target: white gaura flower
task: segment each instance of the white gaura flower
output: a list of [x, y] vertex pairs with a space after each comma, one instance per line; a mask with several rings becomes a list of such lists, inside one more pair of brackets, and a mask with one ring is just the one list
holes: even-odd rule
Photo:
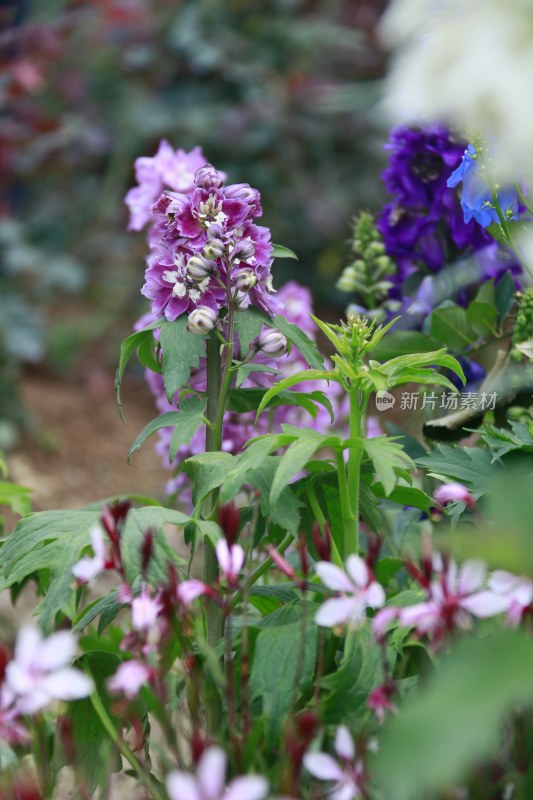
[[91, 544], [94, 553], [93, 557], [85, 557], [72, 566], [72, 571], [75, 577], [82, 583], [88, 583], [94, 579], [104, 571], [106, 563], [106, 547], [101, 529], [97, 524], [90, 530]]
[[340, 593], [340, 596], [328, 599], [322, 604], [315, 617], [316, 624], [327, 627], [333, 627], [339, 625], [358, 625], [364, 617], [366, 608], [379, 608], [385, 604], [385, 593], [381, 585], [373, 579], [365, 562], [358, 555], [350, 555], [346, 562], [346, 572], [331, 563], [322, 561], [316, 565], [316, 571], [325, 586], [334, 591]]
[[436, 120], [446, 121], [465, 131], [479, 131], [489, 139], [495, 175], [502, 181], [513, 182], [524, 177], [524, 171], [529, 171], [528, 177], [533, 177], [533, 163], [530, 158], [533, 135], [533, 87], [530, 77], [533, 72], [533, 4], [527, 0], [406, 0], [393, 0], [383, 19], [381, 31], [385, 43], [396, 51], [386, 89], [386, 106], [395, 118], [405, 122]]
[[239, 574], [245, 559], [245, 554], [243, 548], [238, 544], [228, 545], [225, 539], [219, 539], [216, 544], [216, 554], [220, 569], [222, 574], [231, 586], [237, 583]]
[[327, 795], [334, 800], [352, 800], [361, 796], [361, 784], [363, 776], [363, 766], [362, 761], [356, 759], [355, 746], [351, 734], [346, 726], [339, 726], [336, 732], [334, 747], [338, 760], [323, 752], [309, 752], [304, 757], [304, 764], [306, 768], [312, 775], [320, 780], [333, 781], [334, 785]]
[[248, 775], [235, 778], [226, 787], [226, 774], [227, 760], [226, 755], [220, 747], [211, 747], [204, 752], [197, 766], [196, 774], [179, 771], [173, 771], [167, 776], [166, 785], [170, 800], [223, 800], [261, 800], [266, 796], [269, 787], [268, 782], [262, 775]]
[[36, 627], [26, 626], [21, 629], [16, 640], [14, 658], [6, 665], [5, 684], [19, 713], [24, 714], [32, 714], [40, 710], [54, 700], [76, 700], [90, 695], [93, 688], [91, 680], [81, 671], [69, 666], [76, 653], [76, 641], [72, 633], [65, 631], [55, 633], [45, 639]]

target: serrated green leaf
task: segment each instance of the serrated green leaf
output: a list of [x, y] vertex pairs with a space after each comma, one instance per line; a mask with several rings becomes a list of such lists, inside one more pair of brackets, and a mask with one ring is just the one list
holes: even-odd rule
[[272, 258], [288, 258], [298, 260], [298, 257], [293, 251], [286, 247], [278, 244], [272, 243]]
[[495, 305], [477, 300], [469, 304], [466, 314], [467, 321], [478, 336], [485, 337], [496, 334], [497, 310]]
[[256, 419], [268, 404], [278, 395], [293, 386], [301, 382], [324, 380], [331, 380], [331, 374], [323, 370], [304, 370], [279, 381], [264, 394], [262, 399], [257, 408], [257, 414]]
[[187, 316], [181, 316], [176, 320], [164, 326], [161, 331], [160, 343], [163, 351], [162, 372], [167, 399], [170, 403], [177, 392], [188, 384], [191, 369], [199, 367], [200, 358], [205, 355], [205, 337], [189, 333], [187, 329]]
[[489, 451], [481, 448], [455, 447], [439, 444], [434, 451], [426, 456], [417, 460], [417, 465], [425, 468], [433, 475], [443, 476], [448, 479], [457, 481], [466, 485], [477, 496], [488, 492], [493, 484], [494, 474], [494, 468], [491, 455]]
[[433, 310], [431, 317], [431, 321], [430, 334], [436, 341], [455, 351], [460, 352], [471, 345], [477, 338], [477, 334], [468, 320], [465, 309], [456, 305], [450, 305]]
[[119, 363], [116, 374], [115, 383], [115, 389], [120, 416], [124, 421], [121, 398], [121, 385], [125, 369], [131, 357], [146, 339], [153, 341], [153, 335], [152, 331], [158, 328], [166, 326], [167, 322], [164, 318], [160, 318], [139, 331], [132, 334], [124, 339], [121, 344]]
[[386, 496], [390, 495], [397, 483], [397, 470], [408, 468], [410, 469], [415, 467], [414, 463], [399, 444], [391, 437], [381, 436], [366, 440], [360, 440], [361, 446], [363, 446], [370, 458], [377, 476], [382, 485]]
[[31, 495], [34, 490], [22, 486], [5, 481], [0, 481], [0, 506], [5, 506], [9, 508], [17, 515], [24, 516], [30, 513], [32, 506]]

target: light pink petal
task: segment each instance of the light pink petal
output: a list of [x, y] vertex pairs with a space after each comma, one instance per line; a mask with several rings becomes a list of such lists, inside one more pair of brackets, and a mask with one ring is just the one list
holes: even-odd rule
[[221, 797], [225, 786], [225, 782], [227, 758], [225, 753], [220, 747], [210, 747], [204, 753], [201, 758], [197, 768], [197, 780], [203, 796], [207, 800], [216, 800]]
[[355, 748], [352, 736], [348, 728], [344, 725], [340, 725], [336, 732], [334, 745], [336, 753], [343, 758], [352, 761], [355, 757]]
[[18, 714], [24, 715], [27, 714], [33, 714], [47, 706], [50, 702], [50, 695], [46, 692], [35, 687], [30, 694], [17, 698], [15, 705]]
[[372, 622], [372, 627], [375, 635], [381, 638], [385, 635], [391, 622], [397, 618], [399, 614], [399, 609], [392, 607], [387, 607], [377, 613]]
[[425, 631], [431, 630], [439, 622], [439, 607], [434, 603], [428, 602], [413, 605], [399, 610], [399, 616], [400, 624], [404, 627], [419, 627]]
[[366, 563], [358, 555], [350, 555], [346, 561], [346, 569], [349, 576], [358, 587], [363, 588], [367, 586], [369, 579], [369, 572]]
[[76, 641], [73, 635], [68, 631], [62, 631], [53, 634], [43, 641], [39, 649], [39, 660], [37, 666], [44, 671], [48, 671], [57, 669], [69, 663], [74, 657], [76, 653]]
[[485, 579], [486, 571], [486, 566], [484, 562], [480, 560], [476, 560], [472, 559], [467, 561], [462, 565], [459, 576], [459, 585], [458, 587], [460, 595], [467, 595], [480, 589]]
[[506, 571], [500, 570], [496, 570], [490, 575], [489, 582], [489, 588], [498, 593], [507, 594], [513, 591], [519, 579], [514, 575]]
[[37, 627], [33, 626], [24, 626], [19, 631], [15, 647], [15, 659], [19, 664], [28, 666], [32, 664], [37, 657], [42, 640], [41, 634]]
[[502, 595], [501, 596], [488, 590], [473, 594], [461, 600], [461, 607], [477, 617], [482, 618], [486, 618], [503, 613], [509, 608], [509, 599]]
[[202, 800], [201, 794], [197, 785], [195, 778], [191, 775], [185, 772], [173, 771], [167, 776], [166, 783], [167, 791], [171, 800]]
[[323, 584], [332, 590], [351, 593], [354, 591], [354, 587], [345, 572], [337, 566], [327, 562], [321, 561], [316, 564], [316, 572]]
[[224, 574], [228, 574], [231, 570], [231, 557], [229, 549], [227, 543], [225, 539], [219, 539], [216, 544], [216, 554], [219, 565], [221, 570]]
[[81, 582], [88, 583], [99, 575], [103, 568], [103, 563], [96, 557], [94, 558], [83, 558], [72, 566], [72, 574]]
[[48, 693], [51, 698], [68, 701], [83, 698], [89, 696], [93, 690], [93, 684], [89, 677], [79, 670], [72, 668], [67, 668], [53, 673], [45, 677], [40, 681], [40, 685], [44, 691]]
[[386, 600], [385, 592], [382, 586], [378, 582], [373, 581], [365, 592], [365, 599], [366, 605], [372, 608], [379, 608], [383, 606]]
[[136, 697], [141, 688], [148, 680], [150, 676], [150, 670], [145, 664], [133, 659], [132, 660], [121, 663], [114, 675], [107, 680], [108, 689], [112, 692], [119, 693], [123, 693], [129, 698]]
[[332, 791], [330, 795], [331, 800], [354, 800], [354, 798], [360, 797], [360, 790], [354, 781], [347, 779], [346, 781]]
[[329, 627], [345, 624], [350, 618], [352, 614], [354, 603], [353, 598], [332, 598], [325, 601], [319, 609], [315, 616], [315, 623], [320, 626]]
[[7, 685], [14, 695], [22, 695], [31, 693], [39, 680], [39, 676], [33, 678], [30, 670], [15, 660], [7, 664], [5, 676]]
[[96, 525], [91, 528], [90, 534], [92, 547], [95, 556], [99, 561], [103, 563], [106, 557], [106, 550], [105, 543], [101, 529], [99, 526]]
[[344, 778], [344, 773], [337, 761], [328, 754], [320, 752], [314, 752], [305, 754], [303, 762], [306, 768], [313, 776], [322, 780], [332, 780], [339, 781]]
[[207, 587], [203, 582], [194, 579], [184, 581], [178, 585], [177, 591], [178, 599], [185, 605], [189, 605], [198, 597], [206, 593]]
[[232, 571], [234, 575], [237, 575], [240, 571], [244, 563], [245, 558], [245, 554], [243, 549], [241, 545], [237, 544], [232, 546], [231, 550], [232, 566]]
[[264, 777], [257, 775], [249, 775], [236, 778], [231, 782], [225, 795], [223, 800], [261, 800], [267, 795], [269, 788], [268, 782]]

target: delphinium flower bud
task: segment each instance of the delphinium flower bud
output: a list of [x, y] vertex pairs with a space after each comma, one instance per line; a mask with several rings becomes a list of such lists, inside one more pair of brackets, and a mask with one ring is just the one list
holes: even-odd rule
[[220, 258], [224, 253], [226, 248], [224, 243], [221, 239], [212, 238], [207, 241], [203, 249], [203, 253], [207, 259], [213, 259]]
[[250, 239], [245, 239], [236, 243], [236, 244], [231, 253], [231, 259], [234, 261], [246, 261], [254, 256], [255, 252], [255, 247], [253, 243]]
[[187, 273], [192, 280], [196, 282], [201, 282], [214, 273], [216, 267], [214, 263], [201, 255], [192, 255], [187, 262]]
[[257, 282], [257, 275], [250, 269], [243, 268], [243, 269], [238, 270], [234, 277], [234, 284], [237, 289], [242, 292], [248, 292], [256, 286]]
[[279, 331], [275, 329], [268, 329], [260, 334], [257, 340], [257, 348], [264, 353], [273, 357], [280, 357], [288, 352], [288, 345], [286, 337]]
[[194, 177], [196, 185], [204, 189], [219, 188], [223, 182], [223, 178], [213, 165], [208, 162], [197, 170]]
[[214, 329], [217, 323], [218, 315], [214, 310], [206, 306], [199, 306], [189, 314], [187, 328], [190, 333], [202, 335], [208, 333]]

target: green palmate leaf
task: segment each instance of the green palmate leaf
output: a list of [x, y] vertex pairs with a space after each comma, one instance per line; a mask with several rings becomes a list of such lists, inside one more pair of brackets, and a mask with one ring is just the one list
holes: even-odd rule
[[293, 701], [295, 690], [303, 690], [311, 683], [315, 668], [317, 645], [317, 628], [310, 617], [304, 629], [300, 620], [291, 624], [267, 626], [262, 629], [257, 637], [250, 679], [250, 688], [252, 699], [261, 700], [263, 714], [266, 719], [266, 729], [267, 741], [271, 744], [278, 735], [285, 717], [290, 710]]
[[387, 497], [388, 500], [403, 506], [407, 506], [420, 509], [428, 514], [434, 505], [433, 499], [420, 489], [408, 486], [397, 486], [386, 496], [384, 488], [381, 483], [376, 483], [371, 487], [374, 494], [379, 498]]
[[331, 674], [324, 677], [321, 684], [326, 693], [321, 702], [321, 717], [325, 724], [354, 724], [362, 711], [366, 711], [366, 705], [370, 692], [379, 684], [381, 675], [380, 652], [368, 623], [349, 632], [345, 642], [345, 650], [338, 669]]
[[163, 428], [172, 427], [174, 428], [169, 451], [169, 461], [172, 463], [180, 446], [188, 444], [193, 435], [204, 422], [204, 415], [206, 399], [195, 396], [180, 400], [180, 411], [166, 412], [148, 423], [136, 438], [128, 453], [128, 464], [131, 457], [153, 433]]
[[519, 422], [511, 422], [511, 430], [497, 428], [491, 425], [485, 425], [482, 429], [481, 434], [484, 441], [491, 451], [493, 455], [493, 459], [498, 459], [510, 452], [520, 450], [528, 453], [533, 452], [533, 433], [530, 426]]
[[[75, 586], [72, 568], [90, 544], [90, 530], [99, 521], [100, 513], [97, 509], [77, 511], [48, 511], [31, 514], [21, 519], [2, 547], [0, 561], [2, 573], [0, 579], [0, 591], [20, 583], [30, 577], [38, 577], [47, 584], [46, 594], [36, 612], [40, 617], [40, 625], [45, 632], [51, 631], [57, 614], [61, 612], [71, 619], [75, 616]], [[132, 581], [140, 574], [141, 560], [141, 547], [147, 528], [154, 528], [154, 548], [149, 570], [156, 584], [166, 580], [168, 561], [181, 565], [185, 564], [167, 544], [160, 529], [164, 522], [182, 526], [191, 520], [188, 516], [166, 508], [148, 507], [129, 511], [121, 542], [121, 549], [128, 579]]]
[[384, 795], [399, 800], [415, 800], [428, 797], [454, 786], [472, 765], [496, 752], [501, 742], [503, 716], [517, 706], [533, 699], [533, 641], [523, 633], [507, 631], [481, 640], [463, 640], [440, 666], [436, 674], [416, 696], [410, 695], [397, 717], [392, 718], [381, 739], [379, 752], [372, 767]]
[[276, 328], [298, 349], [302, 356], [311, 368], [318, 369], [323, 368], [324, 362], [322, 357], [315, 343], [305, 334], [303, 330], [296, 325], [287, 321], [284, 317], [277, 315], [271, 321], [270, 326]]
[[172, 322], [162, 327], [160, 341], [163, 352], [162, 373], [166, 395], [169, 403], [179, 390], [187, 385], [191, 369], [198, 367], [200, 358], [205, 355], [205, 337], [189, 333], [187, 329], [187, 317], [183, 316]]
[[377, 476], [382, 485], [386, 496], [390, 495], [398, 481], [398, 471], [402, 474], [405, 469], [414, 469], [415, 465], [395, 438], [381, 436], [366, 440], [360, 439], [354, 442], [365, 449], [369, 456]]
[[257, 408], [257, 418], [263, 409], [278, 395], [293, 386], [299, 383], [309, 381], [332, 380], [331, 374], [326, 370], [304, 370], [279, 381], [264, 394], [262, 399]]
[[122, 419], [124, 419], [122, 410], [121, 393], [121, 385], [125, 369], [131, 357], [141, 346], [147, 342], [153, 347], [154, 342], [153, 331], [158, 328], [166, 326], [167, 322], [164, 318], [160, 318], [136, 333], [132, 334], [122, 341], [121, 346], [119, 362], [115, 380], [115, 388], [119, 410]]
[[282, 491], [293, 477], [295, 475], [304, 468], [306, 463], [317, 450], [328, 445], [323, 443], [327, 441], [332, 437], [327, 437], [312, 430], [302, 430], [302, 435], [291, 444], [281, 458], [273, 480], [270, 492], [270, 501], [272, 505], [275, 505]]
[[438, 342], [455, 351], [461, 352], [470, 346], [478, 337], [478, 335], [469, 321], [465, 309], [459, 306], [452, 304], [438, 308], [431, 314], [431, 323], [430, 332], [432, 337]]
[[298, 257], [293, 251], [286, 247], [278, 244], [272, 243], [272, 258], [288, 258], [298, 260]]
[[0, 506], [5, 506], [9, 508], [16, 514], [23, 516], [31, 512], [32, 504], [30, 496], [33, 490], [19, 485], [4, 481], [0, 481]]
[[262, 328], [270, 322], [270, 318], [265, 313], [254, 307], [249, 307], [248, 309], [236, 311], [234, 321], [235, 329], [239, 342], [243, 359], [249, 349], [250, 344], [259, 334]]
[[431, 454], [417, 460], [417, 465], [426, 468], [431, 475], [449, 480], [457, 481], [464, 484], [477, 496], [484, 494], [493, 486], [494, 474], [494, 467], [491, 454], [488, 450], [479, 448], [455, 447], [439, 444]]

